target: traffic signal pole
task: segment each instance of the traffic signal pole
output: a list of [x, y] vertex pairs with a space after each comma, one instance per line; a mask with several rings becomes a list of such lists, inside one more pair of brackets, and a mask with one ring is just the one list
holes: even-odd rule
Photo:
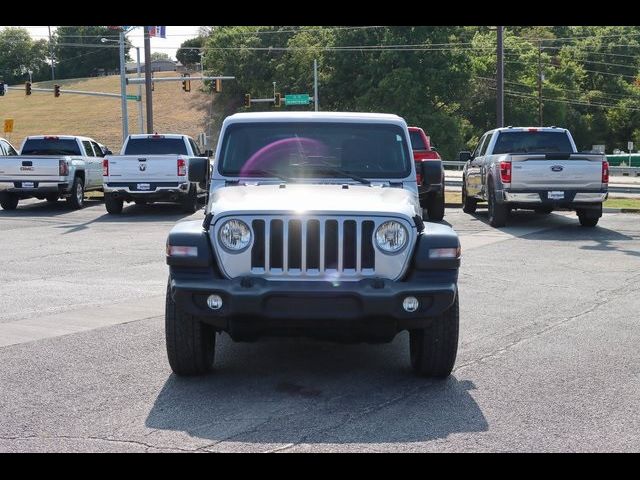
[[123, 144], [128, 136], [128, 116], [126, 92], [126, 81], [125, 48], [125, 36], [124, 31], [121, 30], [119, 36], [120, 58], [120, 73], [121, 95], [122, 126]]
[[149, 26], [144, 26], [144, 44], [145, 66], [145, 92], [147, 116], [147, 133], [152, 134], [153, 132], [153, 116], [152, 93], [151, 63], [151, 61]]

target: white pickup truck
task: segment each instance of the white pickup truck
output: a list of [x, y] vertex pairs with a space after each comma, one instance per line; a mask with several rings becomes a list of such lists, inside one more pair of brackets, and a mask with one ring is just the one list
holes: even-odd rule
[[72, 208], [79, 209], [84, 206], [84, 192], [92, 190], [102, 190], [102, 181], [101, 170], [103, 150], [95, 140], [86, 137], [61, 135], [57, 136], [38, 135], [25, 137], [18, 156], [14, 149], [5, 148], [7, 155], [0, 156], [0, 204], [4, 210], [15, 210], [20, 200], [33, 197], [53, 203], [63, 196]]
[[488, 217], [490, 225], [494, 227], [504, 226], [512, 209], [531, 209], [545, 215], [556, 209], [566, 209], [575, 210], [581, 225], [585, 227], [594, 227], [602, 215], [602, 205], [608, 194], [609, 168], [605, 155], [579, 152], [568, 129], [553, 127], [507, 127], [489, 131], [482, 136], [474, 152], [460, 152], [459, 160], [466, 162], [463, 175], [462, 196], [463, 210], [467, 213], [474, 213], [478, 202], [484, 201], [488, 203]]
[[181, 204], [185, 212], [192, 213], [196, 211], [200, 200], [207, 196], [207, 182], [199, 183], [189, 182], [188, 175], [190, 159], [205, 157], [200, 151], [196, 143], [188, 135], [170, 134], [137, 134], [128, 136], [119, 156], [108, 155], [103, 162], [103, 172], [105, 199], [105, 204], [108, 214], [118, 214], [122, 212], [124, 201], [139, 204], [146, 204], [159, 201], [164, 202], [173, 202]]

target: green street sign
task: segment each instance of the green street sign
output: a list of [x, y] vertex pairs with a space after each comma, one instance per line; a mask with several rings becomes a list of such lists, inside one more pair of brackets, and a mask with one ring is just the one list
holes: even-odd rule
[[130, 100], [141, 101], [141, 96], [137, 95], [126, 95], [127, 100]]
[[285, 96], [285, 102], [287, 106], [292, 105], [308, 105], [310, 102], [310, 96], [307, 94], [289, 94]]

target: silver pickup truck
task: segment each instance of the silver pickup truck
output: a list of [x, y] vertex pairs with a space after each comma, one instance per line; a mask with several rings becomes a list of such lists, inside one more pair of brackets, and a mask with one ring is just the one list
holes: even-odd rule
[[494, 227], [505, 226], [511, 209], [531, 209], [546, 215], [556, 209], [566, 209], [575, 210], [581, 225], [587, 227], [594, 227], [602, 215], [602, 205], [608, 194], [609, 166], [604, 154], [579, 153], [568, 130], [554, 127], [507, 127], [489, 131], [482, 136], [474, 152], [460, 152], [459, 160], [466, 162], [463, 173], [462, 192], [463, 210], [467, 213], [475, 212], [478, 202], [487, 201], [489, 224]]
[[13, 150], [7, 151], [8, 155], [0, 156], [0, 204], [4, 210], [15, 210], [20, 200], [33, 197], [53, 203], [60, 198], [66, 198], [69, 205], [75, 210], [84, 207], [84, 192], [92, 190], [102, 190], [102, 164], [103, 150], [95, 140], [86, 137], [61, 135], [57, 136], [28, 136], [23, 142], [19, 155]]

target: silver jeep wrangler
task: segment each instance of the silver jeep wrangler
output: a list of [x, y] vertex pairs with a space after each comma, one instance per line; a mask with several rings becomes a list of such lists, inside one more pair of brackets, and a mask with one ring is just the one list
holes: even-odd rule
[[[457, 280], [460, 261], [460, 242], [451, 227], [423, 221], [417, 193], [415, 167], [406, 123], [401, 117], [386, 114], [297, 112], [291, 113], [243, 113], [225, 119], [218, 142], [204, 221], [179, 222], [169, 234], [166, 249], [170, 271], [166, 299], [166, 343], [170, 367], [178, 375], [202, 374], [213, 368], [216, 333], [227, 332], [234, 341], [251, 341], [263, 336], [305, 336], [340, 341], [390, 342], [400, 331], [409, 330], [411, 366], [419, 374], [432, 377], [447, 377], [453, 369], [457, 351], [459, 315]], [[190, 181], [207, 181], [208, 161], [190, 164]]]

